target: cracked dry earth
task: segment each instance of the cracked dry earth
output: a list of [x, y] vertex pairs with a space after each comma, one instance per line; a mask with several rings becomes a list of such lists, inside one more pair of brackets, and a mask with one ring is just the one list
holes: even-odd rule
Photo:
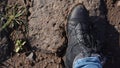
[[[120, 7], [119, 2], [118, 0], [114, 1], [110, 0], [29, 0], [30, 2], [28, 3], [30, 8], [29, 9], [29, 10], [31, 14], [29, 17], [29, 31], [28, 33], [29, 37], [28, 37], [30, 45], [31, 45], [32, 51], [27, 53], [28, 52], [22, 53], [19, 55], [16, 54], [1, 64], [1, 67], [4, 68], [64, 68], [63, 55], [64, 57], [66, 46], [67, 48], [67, 40], [65, 31], [65, 27], [67, 22], [68, 13], [69, 14], [71, 10], [76, 4], [83, 3], [89, 12], [90, 18], [93, 25], [95, 25], [92, 27], [96, 29], [92, 31], [94, 31], [95, 32], [96, 40], [101, 41], [101, 45], [104, 45], [103, 49], [103, 53], [107, 56], [108, 59], [107, 62], [104, 67], [107, 68], [118, 68], [120, 67], [119, 62], [120, 64], [120, 58], [119, 60], [120, 55], [119, 40], [120, 24], [119, 26], [120, 20]], [[30, 60], [27, 57], [29, 56], [27, 55], [31, 53], [32, 52], [34, 59]]]

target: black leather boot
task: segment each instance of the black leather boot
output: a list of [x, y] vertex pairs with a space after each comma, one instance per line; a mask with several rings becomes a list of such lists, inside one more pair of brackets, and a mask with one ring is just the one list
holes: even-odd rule
[[66, 57], [65, 64], [66, 68], [72, 68], [73, 62], [75, 58], [75, 57], [79, 55], [79, 58], [83, 58], [93, 56], [91, 55], [97, 51], [94, 51], [98, 49], [97, 48], [95, 44], [95, 41], [94, 41], [92, 36], [90, 32], [90, 24], [88, 12], [84, 6], [80, 4], [80, 5], [75, 6], [71, 12], [69, 16], [69, 17], [66, 30], [67, 30], [68, 44], [68, 45], [65, 57]]

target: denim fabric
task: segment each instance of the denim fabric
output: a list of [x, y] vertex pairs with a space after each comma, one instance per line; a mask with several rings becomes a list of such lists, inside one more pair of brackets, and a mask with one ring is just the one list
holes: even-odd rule
[[73, 68], [102, 68], [102, 65], [98, 57], [85, 57], [87, 58], [77, 59], [77, 60], [73, 62]]

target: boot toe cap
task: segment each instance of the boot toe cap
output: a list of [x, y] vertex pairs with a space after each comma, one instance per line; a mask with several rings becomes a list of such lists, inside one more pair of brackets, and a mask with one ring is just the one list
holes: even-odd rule
[[69, 18], [69, 19], [80, 18], [87, 17], [86, 14], [87, 16], [87, 11], [83, 5], [77, 5], [76, 8], [75, 6], [71, 12], [71, 14]]

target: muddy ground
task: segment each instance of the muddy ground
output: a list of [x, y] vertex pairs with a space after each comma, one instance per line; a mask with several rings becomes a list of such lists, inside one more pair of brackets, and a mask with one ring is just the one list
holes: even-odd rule
[[[24, 50], [22, 52], [18, 53], [14, 53], [14, 52], [12, 49], [12, 45], [14, 45], [13, 41], [9, 35], [10, 34], [9, 32], [11, 31], [2, 31], [0, 37], [0, 56], [1, 60], [0, 67], [3, 68], [64, 68], [64, 64], [63, 60], [65, 53], [67, 45], [67, 39], [65, 29], [67, 21], [68, 16], [72, 8], [76, 5], [80, 3], [83, 3], [89, 12], [90, 19], [94, 29], [93, 31], [95, 32], [94, 36], [96, 37], [95, 39], [101, 42], [100, 45], [104, 45], [104, 47], [102, 49], [103, 54], [106, 56], [107, 60], [106, 65], [105, 63], [104, 68], [120, 68], [120, 49], [119, 44], [120, 20], [120, 4], [119, 0], [1, 0], [0, 2], [6, 1], [6, 4], [10, 5], [16, 3], [16, 2], [26, 7], [27, 7], [28, 13], [27, 18], [28, 30], [25, 34], [25, 36], [24, 37], [21, 33], [17, 34], [20, 36], [13, 35], [11, 36], [15, 39], [21, 39], [21, 35], [26, 41], [27, 39], [27, 43]], [[1, 8], [5, 8], [5, 4], [3, 7], [0, 7]]]

